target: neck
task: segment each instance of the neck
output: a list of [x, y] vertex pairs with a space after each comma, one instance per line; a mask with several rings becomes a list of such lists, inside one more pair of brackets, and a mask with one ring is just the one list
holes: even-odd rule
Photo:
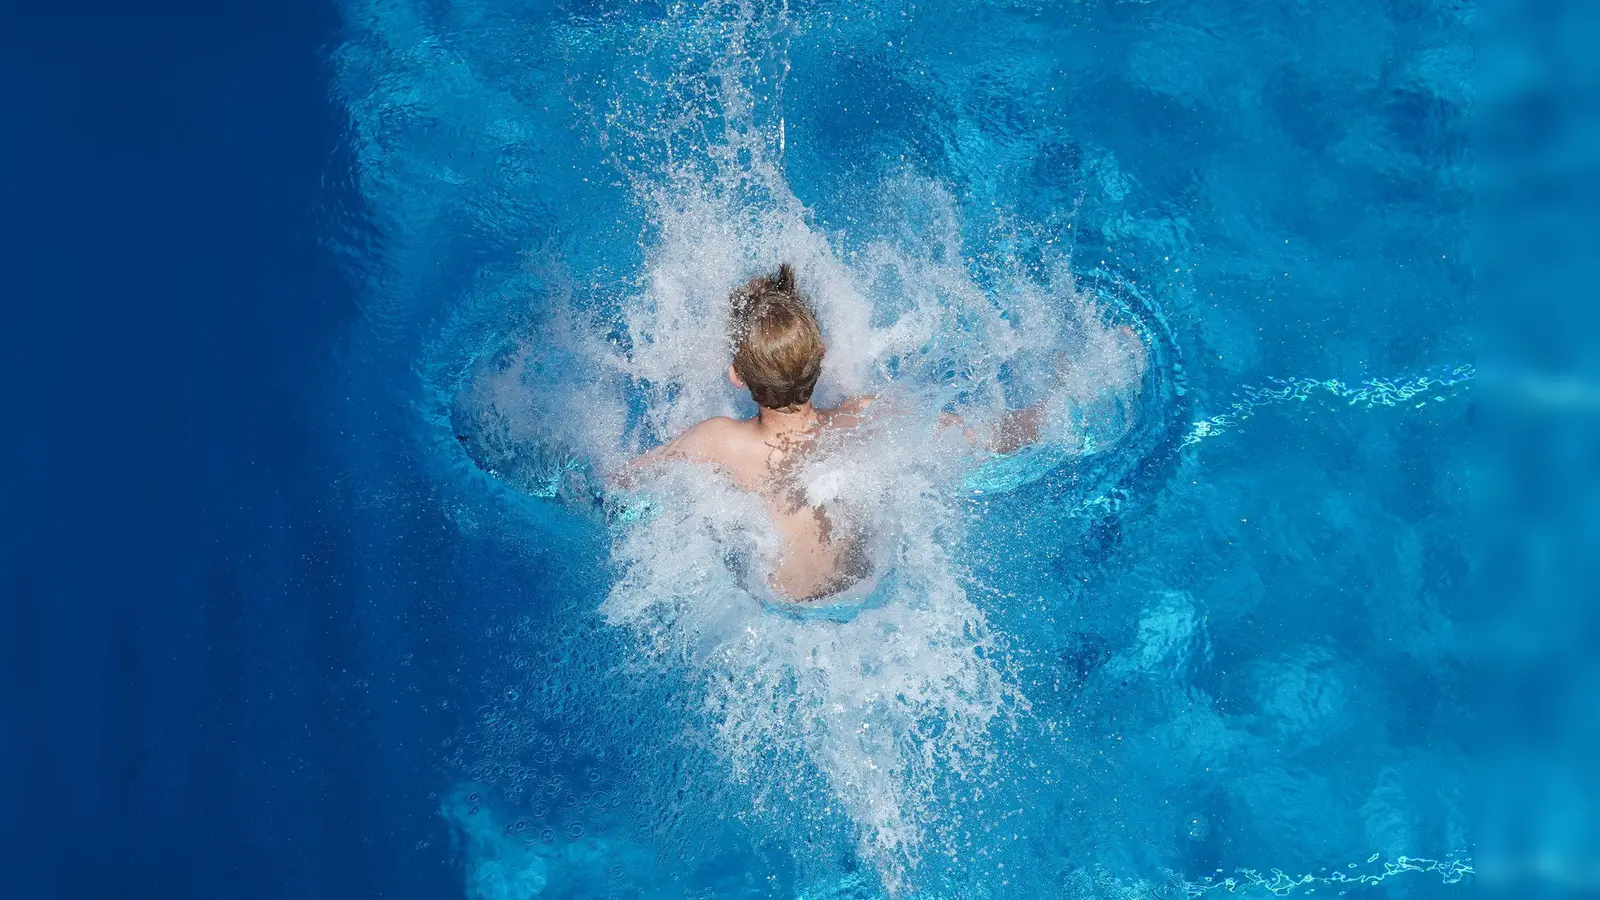
[[771, 434], [780, 434], [807, 429], [816, 422], [818, 416], [811, 403], [809, 402], [787, 409], [774, 409], [758, 406], [757, 421], [758, 427], [764, 432]]

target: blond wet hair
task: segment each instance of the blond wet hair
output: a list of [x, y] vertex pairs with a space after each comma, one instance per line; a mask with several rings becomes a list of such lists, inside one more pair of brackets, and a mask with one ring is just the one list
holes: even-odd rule
[[797, 288], [793, 267], [782, 264], [776, 273], [756, 278], [731, 294], [730, 329], [734, 371], [746, 385], [756, 403], [765, 408], [783, 410], [809, 403], [820, 373], [824, 349], [820, 329], [809, 303]]

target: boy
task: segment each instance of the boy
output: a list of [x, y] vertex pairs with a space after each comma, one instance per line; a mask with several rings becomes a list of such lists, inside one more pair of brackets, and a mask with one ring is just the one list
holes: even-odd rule
[[[811, 307], [797, 290], [793, 269], [784, 263], [774, 275], [757, 278], [733, 293], [729, 335], [735, 352], [726, 376], [735, 387], [749, 390], [759, 409], [754, 417], [742, 420], [718, 416], [697, 424], [672, 441], [633, 460], [630, 470], [670, 457], [710, 463], [732, 477], [739, 487], [761, 497], [786, 546], [768, 581], [772, 589], [794, 601], [817, 600], [847, 588], [871, 572], [856, 538], [837, 531], [824, 509], [810, 505], [792, 477], [795, 466], [823, 432], [856, 427], [873, 397], [853, 398], [831, 409], [814, 409], [811, 399], [826, 351]], [[991, 441], [982, 441], [969, 429], [967, 438], [995, 452], [1009, 452], [1036, 440], [1045, 409], [1043, 403], [1005, 415]], [[964, 426], [960, 419], [948, 413], [940, 417], [943, 425]], [[632, 482], [631, 473], [623, 473], [623, 483]]]

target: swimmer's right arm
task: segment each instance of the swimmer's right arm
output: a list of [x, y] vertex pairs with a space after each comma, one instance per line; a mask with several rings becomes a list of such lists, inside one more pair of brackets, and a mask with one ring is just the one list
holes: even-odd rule
[[[1062, 375], [1068, 363], [1064, 355], [1058, 355], [1056, 379], [1048, 397], [1022, 409], [1008, 411], [1000, 417], [989, 434], [981, 434], [952, 412], [941, 413], [940, 420], [941, 425], [961, 428], [967, 440], [975, 446], [992, 453], [1008, 454], [1040, 441], [1053, 401], [1066, 390]], [[1118, 330], [1130, 353], [1138, 359], [1137, 366], [1142, 371], [1145, 364], [1145, 350], [1137, 334], [1131, 327], [1124, 325]]]
[[[951, 412], [941, 412], [938, 421], [939, 426], [959, 428], [967, 440], [974, 446], [992, 453], [1007, 454], [1038, 441], [1041, 428], [1047, 414], [1047, 401], [1041, 401], [1029, 407], [1009, 412], [1002, 416], [991, 434], [985, 436], [967, 424], [961, 417]], [[872, 395], [863, 395], [846, 400], [830, 411], [835, 417], [835, 423], [850, 428], [864, 418], [867, 408], [873, 405], [877, 398]], [[907, 410], [890, 408], [881, 410], [890, 414], [903, 413]]]
[[1037, 442], [1047, 411], [1047, 401], [1041, 401], [1023, 409], [1009, 411], [1003, 415], [989, 435], [983, 435], [969, 425], [958, 415], [948, 412], [941, 412], [939, 420], [940, 426], [960, 428], [964, 436], [972, 445], [991, 453], [1008, 454]]
[[829, 418], [829, 424], [834, 427], [845, 428], [852, 428], [860, 424], [865, 417], [867, 409], [873, 405], [877, 398], [873, 395], [861, 395], [846, 399], [833, 408], [825, 411]]

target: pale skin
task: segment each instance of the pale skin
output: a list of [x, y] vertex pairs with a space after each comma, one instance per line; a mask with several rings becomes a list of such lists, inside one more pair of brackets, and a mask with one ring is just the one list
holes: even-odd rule
[[[857, 539], [840, 531], [822, 508], [810, 505], [788, 477], [795, 463], [825, 432], [850, 429], [860, 424], [874, 397], [851, 398], [833, 408], [817, 409], [810, 402], [783, 409], [759, 407], [756, 415], [746, 419], [717, 416], [698, 423], [673, 440], [633, 460], [616, 478], [621, 487], [632, 487], [639, 471], [666, 459], [682, 459], [706, 463], [727, 474], [742, 489], [761, 497], [784, 543], [784, 549], [768, 580], [774, 591], [793, 601], [816, 600], [844, 589], [868, 574]], [[971, 442], [993, 452], [1007, 453], [1038, 440], [1045, 409], [1042, 403], [1006, 414], [989, 439], [982, 439], [958, 417], [947, 412], [939, 417], [942, 425], [961, 428]], [[747, 387], [731, 365], [726, 377], [738, 389]]]

